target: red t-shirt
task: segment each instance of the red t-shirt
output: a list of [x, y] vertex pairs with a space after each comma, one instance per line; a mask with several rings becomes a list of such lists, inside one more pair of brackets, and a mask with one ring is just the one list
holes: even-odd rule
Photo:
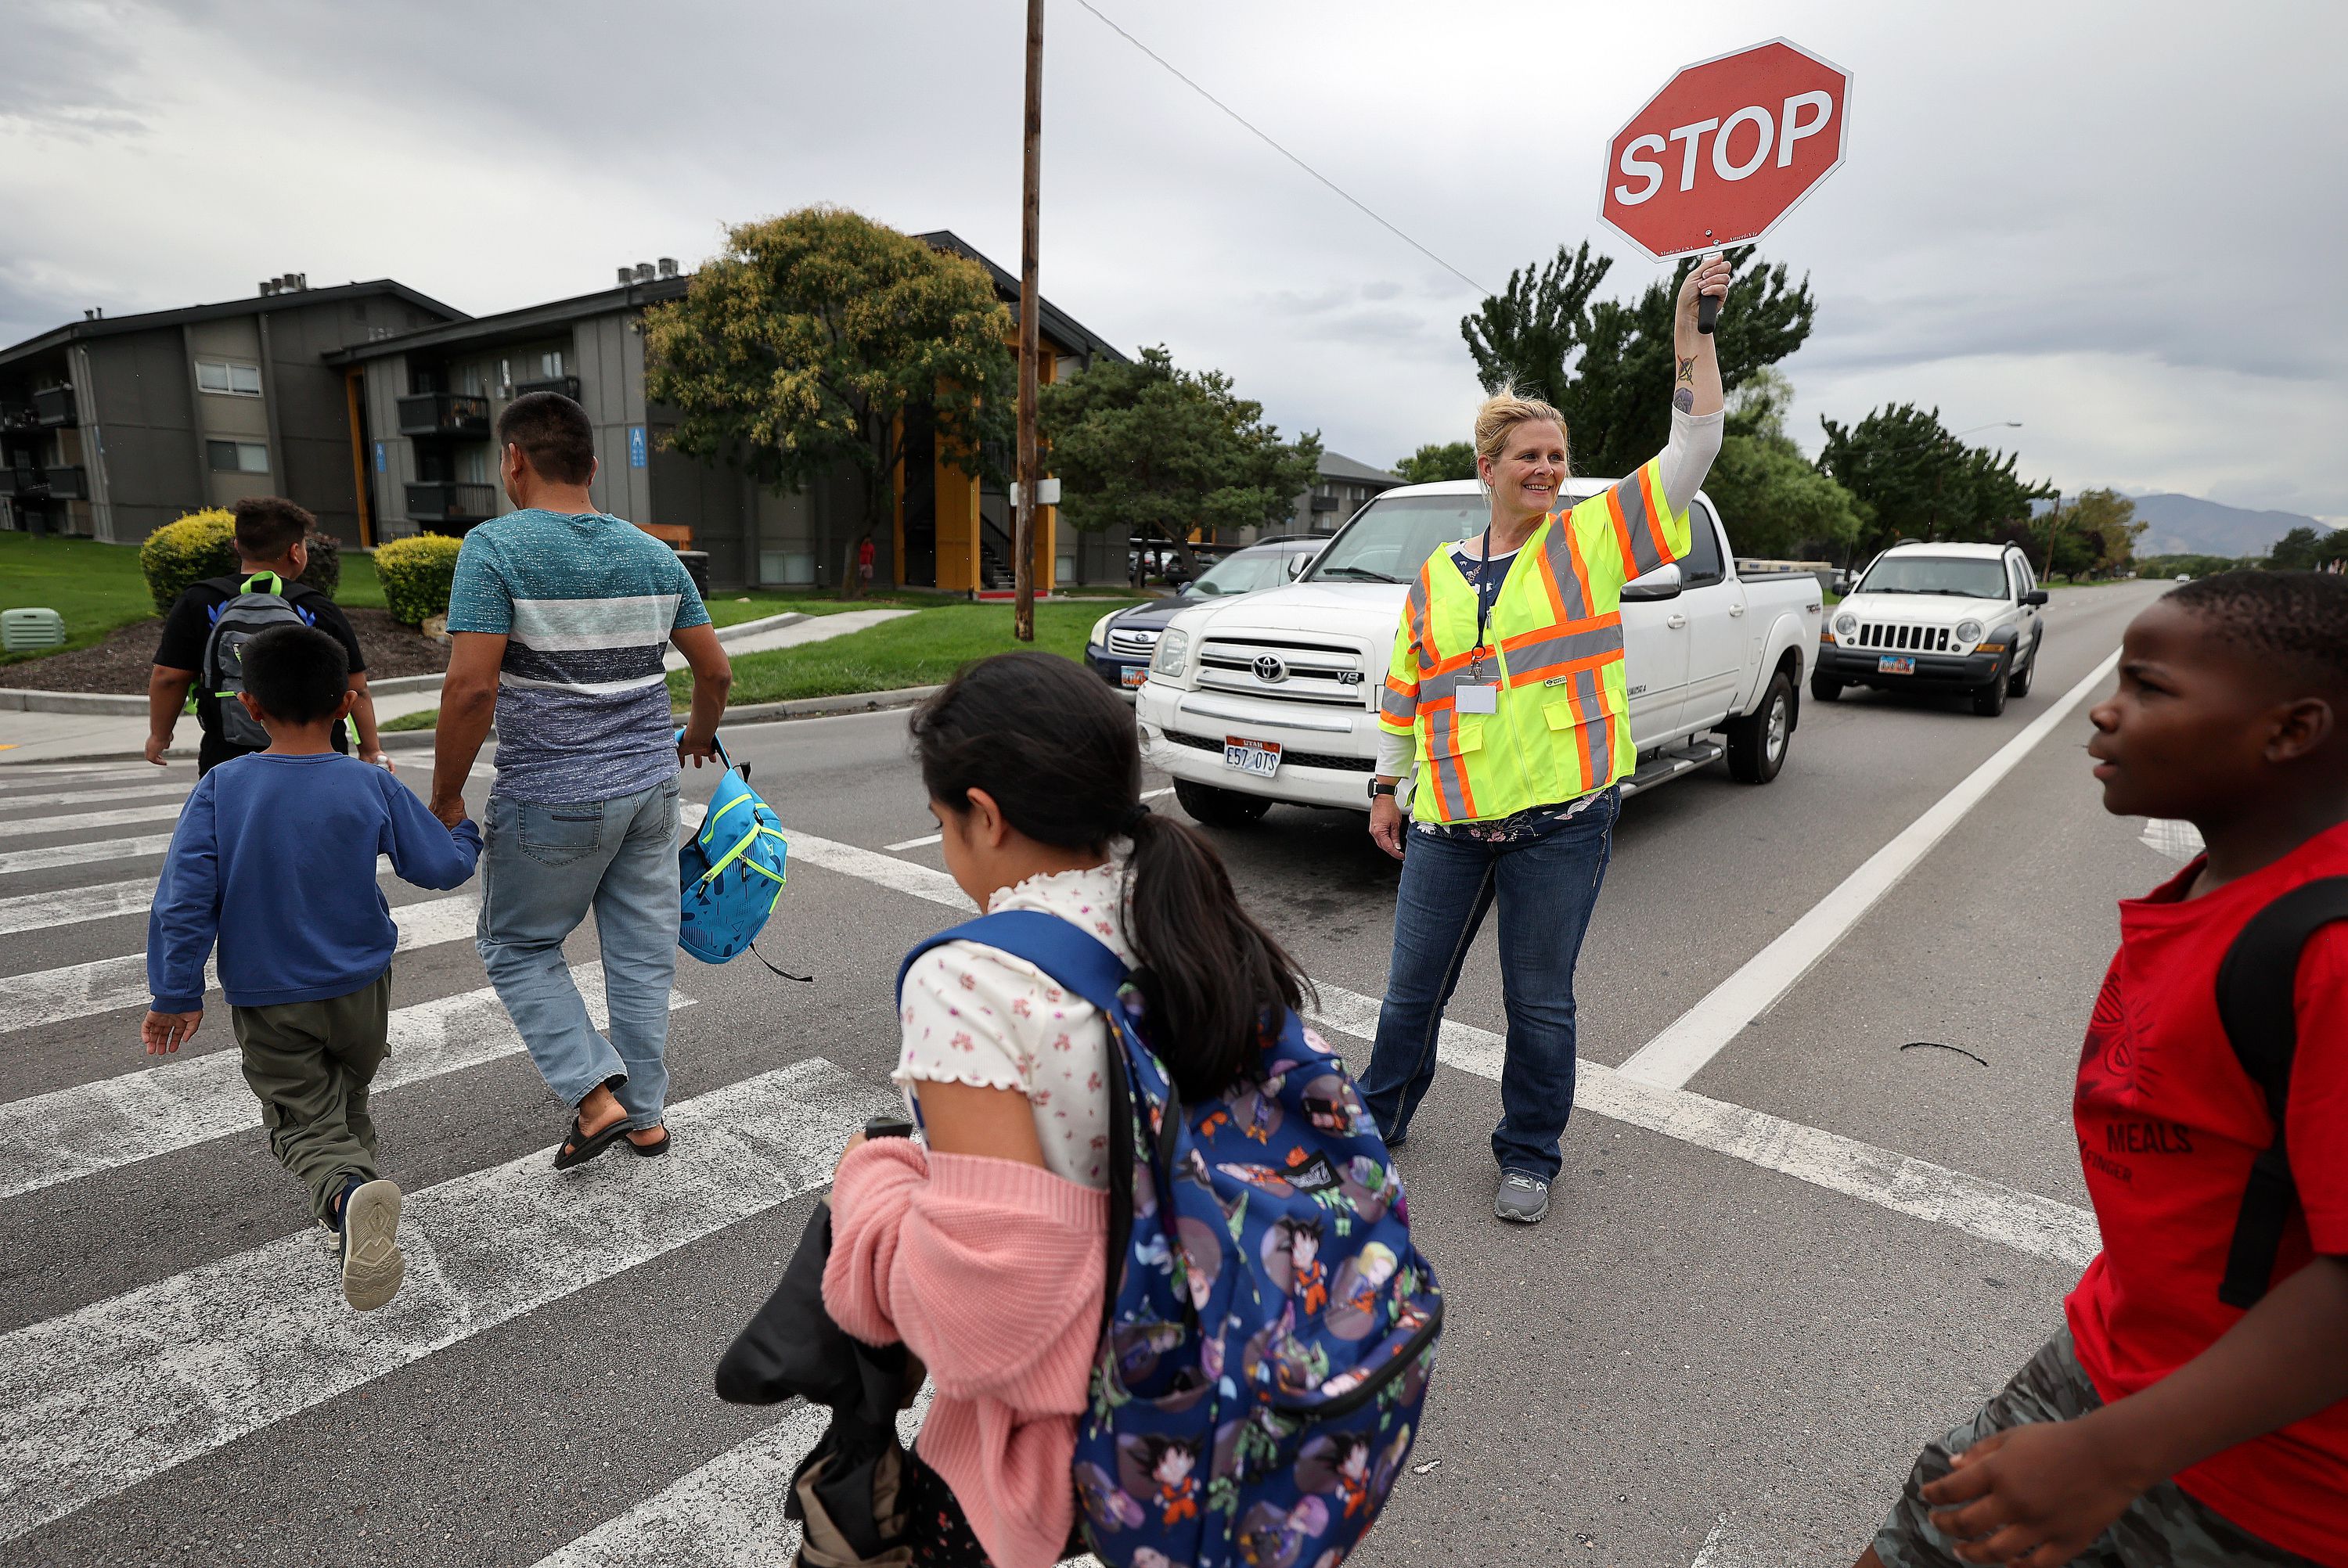
[[[2200, 861], [2144, 898], [2120, 904], [2122, 935], [2086, 1034], [2075, 1097], [2075, 1118], [2085, 1175], [2105, 1245], [2065, 1305], [2080, 1361], [2106, 1403], [2139, 1391], [2195, 1358], [2243, 1316], [2216, 1296], [2250, 1167], [2274, 1131], [2263, 1095], [2237, 1061], [2216, 1012], [2216, 975], [2228, 948], [2252, 915], [2286, 891], [2316, 877], [2348, 875], [2348, 824], [2317, 836], [2275, 864], [2195, 899], [2184, 900]], [[2322, 928], [2302, 953], [2295, 995], [2298, 1038], [2287, 1115], [2291, 1165], [2303, 1212], [2288, 1224], [2275, 1279], [2304, 1267], [2315, 1252], [2348, 1255], [2348, 923]], [[2333, 1568], [2348, 1568], [2348, 1400], [2298, 1423], [2222, 1451], [2175, 1478], [2185, 1491], [2259, 1537]]]

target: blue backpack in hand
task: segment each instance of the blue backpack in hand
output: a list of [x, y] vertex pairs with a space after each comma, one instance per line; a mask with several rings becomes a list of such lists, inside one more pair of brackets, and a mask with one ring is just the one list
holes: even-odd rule
[[751, 947], [778, 902], [786, 883], [788, 845], [775, 812], [747, 783], [748, 764], [734, 765], [720, 742], [716, 743], [718, 758], [724, 764], [701, 825], [679, 850], [682, 907], [678, 946], [703, 962], [717, 966]]
[[1289, 1011], [1263, 1034], [1260, 1069], [1204, 1105], [1186, 1107], [1149, 1045], [1142, 999], [1116, 954], [1082, 928], [1041, 911], [1009, 911], [970, 921], [922, 942], [905, 965], [942, 941], [974, 940], [1029, 962], [1101, 1011], [1118, 1044], [1110, 1062], [1111, 1208], [1107, 1297], [1089, 1409], [1079, 1419], [1074, 1477], [1091, 1550], [1112, 1568], [1335, 1568], [1367, 1532], [1409, 1454], [1434, 1362], [1445, 1304], [1434, 1273], [1411, 1243], [1402, 1184], [1342, 1062]]

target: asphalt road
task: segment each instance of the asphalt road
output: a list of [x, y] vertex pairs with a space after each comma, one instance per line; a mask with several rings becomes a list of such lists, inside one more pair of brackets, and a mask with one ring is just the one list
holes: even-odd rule
[[[487, 1003], [464, 908], [386, 881], [417, 943], [395, 961], [393, 1004], [409, 1019], [375, 1112], [388, 1161], [427, 1238], [396, 1321], [354, 1332], [298, 1189], [275, 1168], [222, 1050], [233, 1048], [219, 1005], [173, 1077], [156, 1079], [137, 1043], [139, 954], [157, 854], [38, 864], [170, 831], [169, 821], [21, 826], [170, 801], [190, 768], [0, 772], [0, 1563], [726, 1563], [769, 1560], [791, 1419], [717, 1402], [708, 1372], [788, 1255], [838, 1142], [886, 1087], [896, 956], [955, 915], [946, 901], [901, 712], [742, 728], [728, 744], [802, 842], [765, 952], [814, 984], [680, 961], [672, 1101], [704, 1108], [669, 1172], [614, 1157], [561, 1184], [540, 1166], [565, 1120]], [[2047, 1337], [2077, 1270], [2082, 1191], [2067, 1122], [2071, 1062], [2117, 927], [2112, 906], [2175, 869], [2137, 820], [2104, 816], [2082, 758], [2084, 702], [2036, 743], [1807, 969], [1763, 976], [1775, 1000], [1679, 1086], [1609, 1073], [1741, 970], [2101, 666], [2157, 584], [2057, 591], [2034, 691], [1990, 721], [1957, 702], [1851, 693], [1834, 705], [1808, 702], [1779, 779], [1752, 789], [1712, 768], [1628, 803], [1579, 978], [1585, 1082], [1550, 1220], [1529, 1231], [1491, 1218], [1494, 1081], [1446, 1066], [1402, 1158], [1416, 1231], [1450, 1297], [1445, 1353], [1413, 1465], [1357, 1562], [1770, 1565], [1855, 1557], [1923, 1438], [1952, 1424]], [[1333, 993], [1379, 994], [1397, 869], [1368, 844], [1360, 815], [1279, 807], [1251, 830], [1215, 833], [1244, 898]], [[1488, 932], [1453, 1003], [1463, 1064], [1506, 1018]]]

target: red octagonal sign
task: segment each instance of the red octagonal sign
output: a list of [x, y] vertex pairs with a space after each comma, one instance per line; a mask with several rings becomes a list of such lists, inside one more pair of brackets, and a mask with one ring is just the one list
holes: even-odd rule
[[1618, 131], [1610, 143], [1601, 216], [1657, 261], [1701, 252], [1760, 238], [1843, 161], [1850, 79], [1847, 71], [1780, 38], [1685, 67]]

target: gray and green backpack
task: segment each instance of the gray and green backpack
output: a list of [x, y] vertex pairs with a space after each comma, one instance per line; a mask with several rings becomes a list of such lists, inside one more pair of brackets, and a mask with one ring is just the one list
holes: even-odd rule
[[[240, 590], [215, 611], [201, 659], [200, 689], [219, 700], [221, 740], [239, 747], [265, 748], [270, 744], [270, 735], [237, 698], [244, 690], [242, 664], [242, 647], [254, 637], [274, 626], [314, 624], [283, 594], [284, 584], [276, 573], [263, 571], [244, 579]], [[264, 590], [256, 587], [265, 580], [270, 586]]]

